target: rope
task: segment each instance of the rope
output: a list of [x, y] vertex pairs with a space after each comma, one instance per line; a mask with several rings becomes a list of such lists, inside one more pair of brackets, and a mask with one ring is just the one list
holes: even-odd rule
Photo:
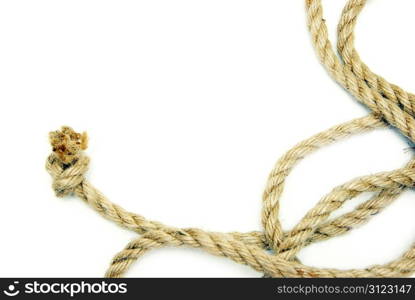
[[[195, 228], [178, 228], [165, 225], [128, 211], [110, 201], [85, 178], [90, 159], [84, 153], [87, 147], [87, 137], [85, 133], [81, 134], [68, 127], [49, 133], [53, 151], [46, 161], [46, 168], [53, 180], [53, 188], [58, 198], [73, 194], [85, 201], [94, 209], [106, 218], [140, 235], [114, 257], [106, 273], [106, 277], [122, 277], [133, 263], [149, 250], [168, 246], [201, 248], [214, 255], [228, 258], [238, 263], [245, 264], [270, 277], [402, 277], [412, 275], [415, 271], [415, 245], [395, 260], [383, 265], [377, 265], [362, 269], [341, 270], [310, 267], [302, 264], [296, 257], [299, 251], [310, 244], [342, 235], [363, 224], [390, 204], [405, 190], [413, 187], [415, 180], [415, 158], [400, 169], [357, 178], [335, 188], [318, 202], [291, 231], [284, 232], [279, 221], [279, 201], [284, 189], [285, 180], [297, 163], [309, 154], [324, 146], [353, 135], [391, 125], [415, 143], [415, 96], [394, 85], [372, 72], [359, 57], [354, 45], [354, 30], [358, 16], [365, 4], [366, 0], [349, 0], [343, 11], [338, 28], [338, 57], [328, 37], [321, 0], [305, 0], [311, 37], [318, 56], [330, 75], [359, 101], [373, 111], [368, 116], [350, 121], [333, 127], [299, 143], [278, 160], [269, 176], [263, 196], [262, 224], [263, 232], [231, 233], [210, 232]], [[333, 219], [328, 219], [332, 213], [342, 207], [345, 202], [365, 192], [372, 192], [373, 196], [350, 212]]]

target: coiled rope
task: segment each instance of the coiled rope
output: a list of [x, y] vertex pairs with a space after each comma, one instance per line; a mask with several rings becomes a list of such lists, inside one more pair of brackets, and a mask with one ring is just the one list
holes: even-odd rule
[[[296, 257], [297, 253], [309, 244], [341, 235], [364, 223], [391, 203], [406, 189], [413, 187], [415, 180], [415, 158], [404, 167], [393, 171], [360, 177], [335, 188], [312, 208], [291, 231], [284, 232], [279, 221], [279, 200], [283, 192], [285, 180], [295, 165], [307, 155], [324, 146], [352, 135], [391, 125], [415, 143], [415, 96], [375, 74], [361, 60], [354, 46], [354, 29], [358, 16], [367, 0], [349, 0], [344, 9], [338, 28], [338, 57], [328, 37], [321, 0], [306, 0], [309, 29], [317, 55], [332, 77], [373, 112], [369, 115], [331, 128], [299, 143], [282, 157], [276, 164], [269, 177], [263, 196], [262, 224], [264, 232], [228, 233], [210, 232], [195, 228], [176, 228], [149, 220], [137, 214], [130, 212], [111, 202], [85, 178], [90, 159], [82, 152], [88, 147], [86, 134], [77, 133], [68, 127], [49, 133], [53, 151], [47, 160], [46, 167], [53, 179], [53, 188], [57, 196], [61, 197], [72, 194], [80, 198], [105, 217], [139, 234], [138, 238], [131, 242], [114, 257], [106, 273], [106, 277], [120, 277], [124, 275], [132, 263], [149, 250], [167, 246], [185, 246], [203, 249], [212, 254], [229, 258], [238, 263], [249, 265], [256, 270], [272, 277], [403, 277], [412, 275], [415, 270], [415, 245], [394, 261], [361, 269], [342, 270], [310, 267], [302, 264]], [[329, 216], [346, 202], [364, 192], [372, 192], [374, 196], [350, 212], [328, 221]]]

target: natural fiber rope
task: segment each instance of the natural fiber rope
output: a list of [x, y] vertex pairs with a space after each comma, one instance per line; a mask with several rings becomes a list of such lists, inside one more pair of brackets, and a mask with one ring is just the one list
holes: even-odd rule
[[[125, 274], [131, 264], [149, 250], [166, 246], [186, 246], [204, 249], [212, 254], [229, 258], [238, 263], [246, 264], [268, 276], [277, 277], [398, 277], [409, 276], [415, 272], [415, 246], [406, 251], [401, 257], [387, 264], [352, 270], [321, 269], [303, 265], [296, 257], [297, 253], [309, 244], [341, 235], [362, 224], [381, 211], [399, 196], [403, 190], [413, 187], [415, 180], [415, 158], [401, 169], [358, 178], [335, 188], [311, 209], [293, 229], [284, 233], [278, 218], [279, 210], [279, 200], [283, 191], [285, 180], [294, 166], [307, 155], [326, 145], [355, 134], [390, 125], [396, 128], [415, 143], [415, 96], [390, 83], [370, 70], [360, 59], [354, 47], [354, 29], [357, 17], [366, 2], [365, 0], [350, 0], [344, 9], [338, 29], [338, 51], [341, 58], [336, 55], [329, 40], [320, 0], [306, 0], [306, 6], [312, 40], [320, 59], [333, 78], [373, 112], [368, 116], [339, 125], [316, 135], [300, 143], [284, 155], [277, 163], [269, 177], [263, 197], [262, 223], [265, 232], [227, 233], [209, 232], [194, 228], [176, 228], [148, 220], [141, 216], [127, 211], [111, 202], [85, 179], [85, 174], [88, 168], [89, 160], [83, 153], [87, 146], [86, 135], [77, 133], [68, 127], [63, 127], [61, 131], [50, 132], [50, 139], [54, 152], [48, 157], [46, 167], [53, 179], [53, 187], [58, 197], [74, 194], [85, 201], [105, 217], [141, 235], [114, 257], [106, 274], [109, 277], [120, 277]], [[334, 219], [328, 220], [331, 213], [340, 208], [347, 201], [364, 192], [372, 192], [374, 196], [352, 211]]]

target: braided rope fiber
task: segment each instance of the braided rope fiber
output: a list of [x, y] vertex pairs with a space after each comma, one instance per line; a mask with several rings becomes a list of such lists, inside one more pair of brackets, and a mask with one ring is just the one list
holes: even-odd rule
[[[354, 30], [358, 16], [367, 0], [349, 0], [344, 8], [338, 27], [337, 55], [328, 37], [321, 0], [306, 0], [308, 22], [313, 44], [319, 58], [331, 76], [357, 99], [368, 107], [372, 112], [365, 117], [353, 120], [333, 127], [301, 142], [279, 159], [269, 176], [263, 196], [262, 224], [264, 232], [230, 233], [210, 232], [195, 228], [177, 228], [147, 219], [140, 215], [128, 211], [110, 201], [85, 178], [90, 159], [83, 153], [87, 146], [87, 136], [76, 132], [69, 127], [49, 133], [53, 151], [46, 161], [46, 168], [53, 180], [53, 188], [58, 198], [73, 194], [82, 199], [103, 216], [122, 226], [138, 233], [139, 237], [131, 242], [113, 258], [106, 274], [107, 277], [122, 277], [133, 263], [149, 250], [167, 246], [183, 246], [201, 248], [214, 255], [228, 258], [238, 263], [244, 264], [271, 277], [402, 277], [411, 276], [415, 271], [415, 245], [394, 261], [361, 269], [342, 270], [310, 267], [302, 264], [296, 257], [299, 251], [310, 244], [344, 234], [363, 224], [390, 204], [406, 189], [413, 187], [415, 180], [415, 158], [399, 169], [357, 178], [335, 188], [318, 202], [300, 221], [293, 229], [287, 232], [283, 231], [279, 219], [279, 201], [283, 192], [285, 180], [297, 163], [307, 155], [324, 146], [352, 135], [388, 126], [396, 128], [411, 141], [415, 143], [415, 96], [407, 92], [374, 73], [369, 68], [360, 58], [354, 46]], [[342, 207], [345, 202], [365, 192], [372, 192], [373, 196], [351, 211], [333, 219], [328, 219], [332, 213]]]

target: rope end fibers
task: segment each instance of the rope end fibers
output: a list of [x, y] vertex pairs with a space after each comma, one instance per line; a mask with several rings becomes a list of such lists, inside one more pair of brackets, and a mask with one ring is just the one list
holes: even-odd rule
[[[52, 147], [52, 153], [48, 158], [48, 166], [52, 166], [59, 167], [59, 170], [62, 170], [61, 174], [55, 178], [53, 185], [55, 193], [58, 197], [63, 197], [73, 192], [73, 189], [83, 181], [83, 173], [80, 171], [86, 171], [89, 161], [83, 154], [83, 150], [86, 150], [88, 145], [88, 138], [86, 132], [81, 134], [76, 132], [70, 127], [62, 125], [61, 130], [54, 131], [49, 133], [49, 140]], [[54, 174], [57, 174], [57, 170], [47, 169]]]
[[65, 164], [69, 164], [78, 158], [82, 150], [86, 150], [88, 146], [88, 137], [86, 132], [80, 133], [75, 132], [71, 127], [66, 126], [62, 126], [60, 130], [54, 131], [49, 133], [49, 141], [52, 146], [52, 150], [55, 155]]
[[[85, 178], [90, 159], [84, 153], [88, 145], [87, 133], [78, 133], [69, 127], [64, 127], [49, 134], [52, 151], [46, 162], [46, 168], [53, 180], [53, 189], [58, 197], [73, 195], [81, 199], [103, 216], [123, 227], [135, 232], [140, 235], [113, 257], [105, 277], [123, 277], [132, 264], [150, 250], [165, 247], [179, 247], [183, 246], [202, 249], [211, 254], [230, 259], [237, 263], [247, 265], [269, 277], [407, 277], [415, 273], [415, 245], [406, 250], [400, 257], [386, 264], [370, 266], [360, 269], [345, 270], [308, 266], [301, 263], [296, 254], [309, 245], [343, 235], [362, 225], [381, 212], [405, 191], [414, 187], [415, 179], [415, 158], [402, 167], [391, 171], [358, 177], [336, 187], [327, 194], [289, 231], [283, 231], [279, 218], [280, 202], [287, 176], [303, 158], [323, 147], [350, 136], [388, 126], [392, 126], [414, 143], [415, 139], [415, 95], [409, 93], [374, 73], [361, 60], [354, 46], [354, 29], [359, 15], [367, 0], [349, 0], [344, 8], [338, 28], [337, 53], [329, 39], [321, 0], [305, 0], [308, 22], [313, 44], [320, 61], [334, 80], [371, 111], [367, 116], [334, 126], [299, 143], [279, 159], [271, 171], [266, 184], [262, 199], [262, 231], [240, 232], [213, 232], [195, 228], [178, 228], [147, 219], [140, 215], [129, 211], [110, 201]], [[329, 218], [333, 213], [362, 193], [370, 193], [371, 197], [352, 210], [334, 218]]]

